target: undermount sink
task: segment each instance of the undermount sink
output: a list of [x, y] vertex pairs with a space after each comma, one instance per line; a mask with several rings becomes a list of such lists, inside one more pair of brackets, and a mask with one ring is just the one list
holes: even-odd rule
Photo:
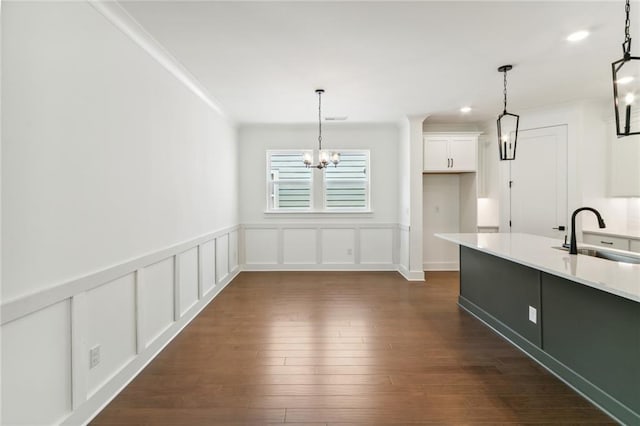
[[[604, 250], [593, 248], [581, 247], [577, 248], [578, 254], [580, 254], [599, 258], [613, 261], [634, 264], [640, 264], [640, 256], [629, 255], [621, 253]], [[565, 247], [554, 247], [552, 248], [565, 251], [569, 251], [569, 249]]]

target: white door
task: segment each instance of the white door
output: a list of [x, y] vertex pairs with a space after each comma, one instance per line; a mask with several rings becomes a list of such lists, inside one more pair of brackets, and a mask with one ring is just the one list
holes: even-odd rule
[[471, 138], [467, 137], [468, 138], [451, 138], [449, 145], [449, 152], [452, 164], [451, 165], [451, 169], [455, 171], [475, 171], [477, 167], [476, 164], [477, 153], [476, 155], [477, 148], [476, 137]]
[[[537, 129], [523, 130], [518, 133], [516, 160], [509, 161], [509, 182], [504, 183], [509, 186], [510, 216], [511, 232], [519, 232], [551, 237], [560, 239], [568, 233], [567, 178], [567, 127], [563, 125]], [[566, 230], [558, 229], [563, 226]]]
[[424, 139], [424, 171], [448, 171], [449, 165], [449, 153], [448, 149], [449, 139], [445, 137], [429, 137]]

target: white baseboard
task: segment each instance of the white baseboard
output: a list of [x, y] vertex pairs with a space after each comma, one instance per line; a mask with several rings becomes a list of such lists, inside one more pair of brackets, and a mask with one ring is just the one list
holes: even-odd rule
[[406, 280], [411, 281], [425, 281], [424, 271], [410, 271], [403, 265], [399, 265], [398, 270], [398, 271]]
[[94, 394], [68, 417], [60, 425], [86, 425], [126, 387], [194, 318], [237, 276], [241, 272], [241, 267], [236, 267], [234, 271], [228, 274], [223, 281], [219, 283], [206, 294], [183, 315], [180, 319], [175, 322], [151, 343], [148, 347], [121, 370], [106, 384]]
[[452, 262], [425, 262], [423, 265], [423, 269], [426, 271], [459, 271], [459, 261], [454, 261]]
[[398, 269], [397, 265], [391, 264], [248, 264], [242, 266], [242, 271], [397, 271]]

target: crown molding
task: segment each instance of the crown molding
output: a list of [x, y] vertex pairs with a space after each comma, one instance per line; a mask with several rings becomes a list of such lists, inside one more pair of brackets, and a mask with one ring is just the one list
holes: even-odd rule
[[206, 89], [182, 64], [137, 21], [116, 1], [102, 0], [87, 0], [89, 4], [93, 7], [117, 28], [145, 51], [176, 78], [212, 109], [224, 118], [229, 120], [228, 116], [217, 101], [213, 99]]

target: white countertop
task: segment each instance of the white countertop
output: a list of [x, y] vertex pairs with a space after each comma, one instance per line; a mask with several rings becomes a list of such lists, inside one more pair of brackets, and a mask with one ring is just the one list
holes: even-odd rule
[[616, 295], [635, 301], [640, 302], [640, 265], [617, 262], [584, 255], [571, 255], [566, 251], [559, 250], [552, 248], [563, 245], [561, 240], [527, 234], [511, 233], [471, 233], [459, 234], [434, 234], [439, 238], [487, 253], [604, 291]]
[[583, 229], [583, 233], [588, 233], [608, 236], [626, 238], [632, 239], [636, 239], [640, 240], [640, 229], [636, 228], [610, 228], [609, 227], [602, 229]]

